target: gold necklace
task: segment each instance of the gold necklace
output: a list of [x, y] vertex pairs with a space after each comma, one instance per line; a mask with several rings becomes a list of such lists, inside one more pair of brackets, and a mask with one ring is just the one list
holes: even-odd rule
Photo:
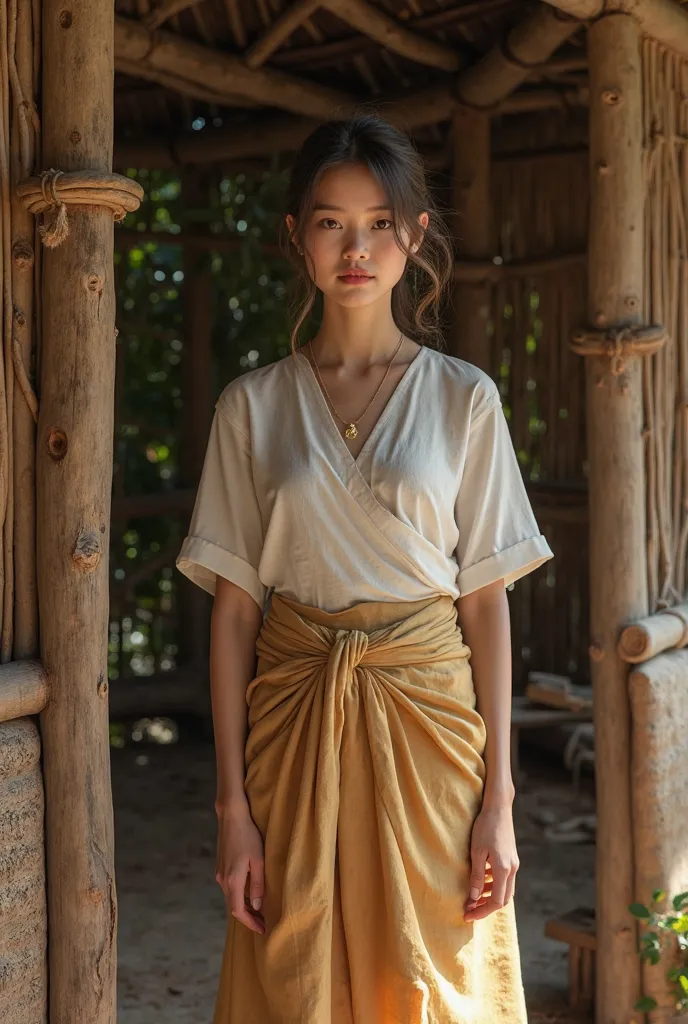
[[308, 343], [314, 367], [319, 381], [335, 415], [342, 423], [346, 424], [345, 436], [349, 439], [357, 438], [358, 430], [356, 424], [364, 417], [379, 392], [389, 373], [395, 357], [400, 347], [403, 340], [403, 333], [401, 333], [399, 341], [390, 360], [388, 367], [379, 385], [368, 404], [361, 415], [354, 420], [348, 421], [342, 418], [337, 412], [322, 379], [314, 356], [310, 339]]

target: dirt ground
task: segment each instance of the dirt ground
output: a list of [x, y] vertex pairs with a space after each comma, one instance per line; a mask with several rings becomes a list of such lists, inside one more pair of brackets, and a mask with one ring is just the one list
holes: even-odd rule
[[[171, 744], [131, 743], [111, 751], [116, 837], [116, 864], [119, 911], [118, 952], [118, 1019], [121, 1024], [210, 1024], [224, 936], [226, 913], [222, 892], [214, 879], [216, 825], [213, 807], [215, 779], [214, 750], [205, 738], [182, 728], [179, 742]], [[523, 763], [527, 775], [516, 799], [515, 816], [521, 866], [517, 880], [516, 901], [521, 953], [531, 1022], [573, 1024], [588, 1018], [570, 1016], [566, 1009], [567, 964], [565, 947], [543, 936], [544, 920], [579, 905], [594, 904], [594, 844], [557, 844], [543, 837], [543, 826], [536, 820], [544, 809], [559, 819], [593, 810], [591, 786], [585, 779], [578, 796], [564, 771], [546, 755], [526, 752]]]

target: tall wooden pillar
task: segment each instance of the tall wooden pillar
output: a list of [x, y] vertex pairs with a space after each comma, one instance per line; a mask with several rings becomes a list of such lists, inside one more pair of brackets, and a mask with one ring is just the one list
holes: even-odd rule
[[[108, 581], [115, 363], [115, 299], [113, 277], [113, 212], [103, 205], [68, 205], [69, 235], [57, 248], [43, 248], [42, 345], [37, 453], [37, 550], [40, 651], [51, 693], [40, 719], [46, 799], [46, 858], [48, 894], [49, 1024], [112, 1024], [116, 1016], [116, 902], [107, 691]], [[42, 0], [42, 168], [108, 173], [112, 165], [113, 105], [113, 9], [111, 0]]]
[[[487, 262], [490, 256], [491, 229], [490, 206], [490, 114], [459, 105], [453, 115], [452, 128], [453, 222], [457, 260]], [[470, 280], [462, 280], [458, 270], [453, 295], [453, 329], [451, 341], [452, 353], [489, 371], [489, 286], [486, 279], [481, 280], [472, 274]]]
[[[586, 358], [590, 525], [590, 619], [595, 732], [598, 828], [597, 837], [597, 939], [596, 1024], [625, 1024], [633, 1018], [633, 1005], [640, 992], [640, 969], [634, 925], [627, 908], [634, 898], [633, 836], [631, 815], [630, 720], [627, 668], [615, 651], [621, 625], [647, 614], [644, 451], [640, 359], [630, 356], [622, 377], [611, 377], [609, 358], [595, 356]], [[641, 65], [638, 24], [631, 15], [611, 14], [593, 22], [588, 29], [590, 88], [590, 210], [588, 308], [590, 324], [601, 330], [637, 324], [640, 320], [643, 289], [643, 215]]]

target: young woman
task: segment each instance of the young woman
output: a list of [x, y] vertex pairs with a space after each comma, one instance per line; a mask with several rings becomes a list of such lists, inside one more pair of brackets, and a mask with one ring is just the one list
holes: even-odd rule
[[[422, 164], [408, 137], [375, 116], [323, 124], [306, 140], [296, 160], [284, 226], [288, 245], [307, 286], [288, 357], [246, 373], [224, 387], [216, 409], [191, 525], [176, 566], [213, 595], [210, 668], [217, 761], [217, 878], [231, 910], [213, 1024], [526, 1024], [513, 900], [517, 858], [512, 817], [513, 785], [510, 773], [510, 631], [505, 587], [552, 556], [532, 514], [495, 385], [485, 371], [441, 351], [436, 311], [452, 271], [451, 246], [426, 187]], [[319, 291], [323, 302], [319, 330], [298, 348], [296, 336]]]

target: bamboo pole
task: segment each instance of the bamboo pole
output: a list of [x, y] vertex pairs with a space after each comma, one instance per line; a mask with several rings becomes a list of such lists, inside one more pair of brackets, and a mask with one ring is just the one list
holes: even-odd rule
[[[490, 254], [491, 231], [490, 200], [490, 121], [488, 114], [459, 106], [452, 120], [454, 240], [457, 258], [486, 261]], [[484, 369], [489, 370], [489, 341], [487, 328], [490, 311], [490, 287], [487, 278], [476, 281], [461, 280], [457, 274], [453, 295], [453, 353]]]
[[[57, 248], [44, 248], [41, 380], [37, 454], [37, 553], [41, 660], [50, 681], [51, 698], [40, 717], [46, 797], [46, 856], [48, 891], [50, 1002], [49, 1019], [56, 1024], [112, 1024], [116, 1016], [116, 942], [117, 920], [107, 698], [108, 563], [115, 365], [115, 305], [113, 263], [113, 212], [104, 206], [70, 206], [68, 235]], [[43, 168], [109, 173], [112, 156], [114, 53], [112, 4], [107, 0], [43, 0]]]
[[642, 33], [655, 39], [672, 50], [684, 56], [688, 56], [688, 11], [674, 0], [546, 0], [544, 1], [576, 19], [594, 19], [605, 13], [623, 13], [634, 16]]
[[179, 92], [184, 93], [188, 83], [212, 90], [219, 99], [224, 92], [234, 96], [239, 94], [260, 103], [316, 118], [330, 117], [339, 107], [352, 105], [352, 97], [338, 90], [300, 80], [277, 70], [248, 68], [239, 58], [179, 37], [168, 31], [158, 30], [151, 41], [151, 36], [143, 24], [115, 15], [115, 61], [122, 59], [128, 62], [129, 70], [135, 61], [138, 77], [156, 82], [162, 74], [168, 87], [174, 77]]
[[[626, 666], [615, 649], [621, 624], [645, 616], [648, 602], [645, 559], [645, 489], [640, 359], [629, 358], [624, 386], [606, 381], [607, 364], [597, 355], [586, 357], [590, 532], [590, 612], [598, 816], [597, 867], [597, 961], [596, 1024], [627, 1024], [639, 993], [640, 973], [635, 934], [627, 909], [634, 897], [633, 842], [630, 781], [630, 716]], [[638, 23], [626, 15], [609, 15], [595, 22], [587, 29], [590, 76], [590, 217], [588, 283], [589, 320], [599, 328], [638, 324], [643, 290], [643, 206], [640, 35]]]
[[32, 173], [36, 155], [38, 120], [30, 115], [35, 114], [33, 84], [33, 30], [31, 4], [22, 1], [17, 10], [15, 55], [16, 59], [16, 75], [13, 91], [13, 116], [10, 159], [11, 191], [12, 272], [14, 376], [14, 502], [20, 513], [14, 520], [14, 609], [12, 657], [18, 659], [34, 657], [38, 650], [38, 613], [36, 571], [36, 523], [35, 466], [36, 427], [33, 402], [35, 387], [34, 275], [36, 258], [41, 258], [34, 250], [34, 219], [21, 202], [15, 192], [16, 184]]
[[461, 65], [460, 57], [452, 48], [409, 29], [379, 9], [375, 8], [364, 0], [321, 0], [321, 6], [363, 34], [373, 38], [388, 50], [398, 54], [410, 60], [447, 71], [458, 71]]

